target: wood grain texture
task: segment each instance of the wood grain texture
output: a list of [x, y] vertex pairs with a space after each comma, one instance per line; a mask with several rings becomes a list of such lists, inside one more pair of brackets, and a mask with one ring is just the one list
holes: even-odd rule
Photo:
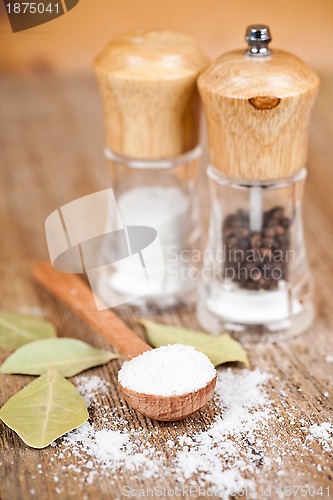
[[[0, 110], [1, 181], [0, 186], [0, 222], [2, 230], [0, 252], [1, 308], [15, 311], [39, 313], [55, 323], [59, 335], [81, 339], [97, 347], [108, 348], [107, 344], [69, 311], [33, 284], [30, 275], [32, 264], [48, 257], [44, 234], [44, 223], [47, 216], [61, 205], [79, 197], [109, 186], [109, 173], [103, 155], [103, 134], [97, 90], [93, 79], [73, 78], [21, 79], [0, 80], [0, 92], [4, 97]], [[333, 354], [333, 283], [332, 260], [333, 234], [333, 140], [333, 79], [323, 76], [321, 88], [315, 108], [310, 137], [309, 174], [305, 198], [305, 232], [307, 237], [310, 263], [315, 278], [317, 315], [315, 323], [308, 333], [294, 340], [274, 345], [254, 345], [248, 348], [251, 365], [272, 374], [267, 387], [279, 420], [262, 434], [262, 439], [267, 443], [273, 442], [278, 432], [284, 439], [273, 452], [279, 456], [288, 446], [294, 453], [283, 458], [284, 476], [278, 475], [278, 468], [274, 463], [269, 474], [260, 477], [263, 486], [311, 485], [333, 488], [332, 456], [319, 446], [309, 448], [305, 456], [301, 444], [306, 440], [299, 422], [302, 418], [305, 426], [331, 420], [333, 407], [333, 364], [325, 362], [325, 357]], [[0, 495], [2, 500], [49, 500], [77, 498], [91, 500], [123, 498], [123, 485], [134, 488], [175, 487], [175, 478], [167, 472], [154, 480], [136, 476], [124, 469], [113, 476], [114, 484], [107, 476], [99, 477], [91, 484], [76, 482], [74, 471], [62, 467], [76, 464], [75, 456], [60, 460], [52, 447], [40, 451], [27, 448], [13, 432], [1, 424]], [[114, 361], [108, 365], [86, 371], [87, 375], [99, 375], [112, 385], [103, 399], [97, 393], [95, 403], [107, 405], [112, 411], [116, 406], [135, 432], [143, 429], [151, 435], [151, 443], [168, 462], [169, 456], [165, 441], [195, 431], [208, 429], [214, 418], [214, 409], [209, 403], [205, 410], [180, 423], [158, 423], [142, 417], [128, 406], [117, 390], [117, 373], [121, 362]], [[1, 404], [29, 382], [33, 377], [0, 375], [0, 394]], [[154, 317], [157, 321], [198, 330], [193, 309], [188, 308], [177, 314]], [[137, 316], [129, 313], [122, 318], [142, 338], [143, 331], [136, 322]], [[93, 407], [90, 411], [91, 422], [96, 419]], [[205, 186], [203, 169], [200, 185]], [[2, 360], [9, 354], [1, 351]], [[285, 401], [280, 400], [282, 387]]]
[[94, 66], [103, 103], [104, 113], [106, 144], [112, 151], [124, 156], [145, 159], [160, 159], [179, 155], [192, 149], [198, 144], [199, 124], [199, 101], [196, 83], [196, 79], [201, 70], [208, 65], [208, 60], [191, 38], [185, 35], [166, 31], [154, 32], [143, 32], [139, 31], [117, 37], [109, 43], [102, 53], [95, 59]]
[[219, 58], [199, 77], [198, 84], [207, 117], [211, 160], [212, 164], [226, 175], [234, 178], [263, 180], [284, 178], [294, 174], [307, 165], [308, 147], [308, 139], [311, 113], [319, 85], [319, 80], [316, 74], [294, 55], [280, 50], [273, 50], [270, 57], [248, 57], [242, 49], [224, 54]]

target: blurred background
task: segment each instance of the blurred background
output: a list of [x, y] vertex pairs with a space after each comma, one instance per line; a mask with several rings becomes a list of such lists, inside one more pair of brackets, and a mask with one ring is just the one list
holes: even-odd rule
[[[333, 187], [327, 180], [333, 171], [331, 146], [333, 134], [332, 108], [333, 96], [333, 0], [92, 0], [79, 0], [78, 4], [62, 16], [47, 23], [24, 31], [13, 33], [4, 6], [5, 2], [0, 2], [0, 97], [0, 138], [2, 179], [0, 183], [0, 208], [5, 218], [11, 217], [11, 227], [18, 226], [18, 212], [22, 218], [22, 225], [38, 238], [43, 236], [45, 219], [50, 212], [66, 202], [108, 186], [111, 180], [103, 153], [104, 137], [101, 103], [92, 67], [92, 60], [114, 35], [134, 30], [158, 30], [165, 29], [183, 32], [195, 38], [202, 49], [213, 59], [225, 51], [245, 47], [244, 36], [246, 25], [254, 23], [265, 23], [270, 26], [273, 38], [272, 46], [288, 50], [296, 54], [320, 74], [321, 86], [312, 121], [308, 164], [312, 183], [306, 190], [313, 192], [313, 198], [325, 203], [324, 216], [332, 214]], [[205, 190], [205, 167], [209, 161], [206, 134], [203, 134], [204, 153], [201, 164], [202, 192]], [[22, 197], [33, 199], [36, 210], [33, 217], [26, 217], [26, 203]], [[31, 254], [45, 257], [47, 249], [36, 244]], [[13, 259], [12, 248], [8, 243], [8, 259]], [[29, 190], [24, 191], [24, 185], [29, 185]]]
[[333, 0], [240, 0], [234, 1], [214, 0], [81, 0], [74, 8], [64, 15], [48, 23], [26, 31], [12, 33], [3, 3], [1, 3], [0, 22], [1, 49], [0, 54], [0, 71], [4, 73], [30, 72], [90, 72], [92, 59], [111, 37], [119, 33], [139, 29], [151, 30], [168, 29], [183, 32], [195, 37], [202, 48], [212, 59], [224, 51], [242, 46], [245, 26], [252, 23], [265, 23], [271, 26], [274, 46], [290, 50], [297, 54], [321, 74], [333, 74]]
[[[273, 38], [272, 46], [292, 51], [319, 73], [321, 84], [312, 119], [308, 162], [309, 178], [306, 188], [305, 203], [306, 235], [314, 244], [309, 246], [310, 260], [317, 269], [323, 291], [330, 297], [332, 288], [329, 278], [332, 274], [333, 193], [333, 0], [80, 0], [76, 6], [60, 17], [40, 26], [13, 34], [4, 6], [6, 1], [0, 3], [0, 151], [0, 224], [2, 231], [0, 261], [0, 279], [6, 279], [6, 299], [9, 309], [15, 304], [22, 306], [29, 300], [33, 306], [34, 295], [26, 292], [32, 263], [48, 257], [44, 231], [45, 220], [50, 213], [72, 200], [110, 186], [111, 175], [103, 151], [105, 141], [101, 102], [92, 68], [92, 60], [116, 34], [136, 30], [170, 30], [183, 32], [195, 38], [202, 49], [211, 59], [228, 50], [245, 47], [244, 36], [246, 25], [254, 23], [265, 23], [270, 26]], [[209, 161], [206, 134], [203, 135], [204, 152], [200, 172], [201, 178], [202, 212], [207, 219], [208, 202], [205, 169]], [[327, 301], [327, 309], [331, 315], [331, 301]], [[59, 0], [64, 6], [73, 0]]]

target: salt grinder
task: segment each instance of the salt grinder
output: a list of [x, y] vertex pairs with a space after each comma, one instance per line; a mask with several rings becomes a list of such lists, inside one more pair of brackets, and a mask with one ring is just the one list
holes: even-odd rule
[[310, 117], [319, 84], [318, 76], [296, 56], [288, 52], [269, 48], [271, 37], [268, 25], [252, 25], [246, 31], [247, 50], [236, 50], [223, 55], [210, 65], [199, 78], [198, 84], [207, 119], [211, 164], [207, 170], [211, 202], [209, 234], [204, 259], [197, 311], [199, 323], [214, 334], [229, 332], [247, 341], [275, 341], [296, 335], [306, 330], [312, 322], [314, 314], [311, 296], [311, 284], [303, 234], [302, 209], [303, 189], [307, 173], [306, 166]]
[[[193, 291], [196, 283], [191, 278], [193, 263], [182, 261], [181, 256], [184, 250], [191, 252], [198, 249], [200, 237], [199, 210], [196, 189], [196, 177], [201, 148], [199, 144], [199, 109], [200, 101], [195, 80], [209, 62], [190, 37], [166, 31], [158, 32], [136, 32], [120, 36], [112, 40], [96, 59], [94, 64], [104, 109], [106, 147], [105, 154], [110, 163], [112, 184], [121, 218], [129, 231], [132, 227], [129, 255], [112, 263], [107, 276], [103, 275], [98, 286], [100, 295], [110, 306], [127, 303], [145, 310], [156, 311], [189, 302], [194, 298]], [[142, 225], [154, 228], [157, 232], [160, 244], [160, 249], [155, 244], [144, 248], [144, 242], [139, 242], [134, 229]], [[145, 251], [149, 266], [144, 271], [149, 272], [148, 281], [136, 265], [138, 252], [141, 257]]]

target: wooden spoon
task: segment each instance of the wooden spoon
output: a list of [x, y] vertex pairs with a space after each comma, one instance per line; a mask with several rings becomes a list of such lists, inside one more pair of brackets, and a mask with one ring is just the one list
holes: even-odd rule
[[[33, 278], [54, 297], [67, 306], [90, 326], [119, 352], [129, 360], [152, 348], [142, 340], [130, 329], [109, 309], [98, 312], [90, 289], [78, 275], [60, 273], [54, 270], [49, 262], [43, 262], [34, 267], [32, 274]], [[205, 406], [212, 395], [216, 384], [216, 375], [207, 385], [197, 391], [175, 396], [160, 396], [140, 393], [124, 387], [118, 383], [119, 390], [129, 405], [144, 415], [152, 419], [167, 421], [180, 420], [190, 416]]]

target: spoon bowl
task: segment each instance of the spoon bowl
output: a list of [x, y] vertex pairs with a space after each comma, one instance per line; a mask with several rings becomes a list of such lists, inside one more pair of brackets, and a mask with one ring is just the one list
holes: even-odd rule
[[145, 416], [155, 420], [166, 421], [175, 421], [184, 419], [192, 415], [204, 407], [213, 394], [216, 384], [217, 377], [215, 376], [207, 385], [195, 391], [180, 395], [162, 396], [151, 394], [140, 393], [124, 387], [118, 381], [118, 387], [123, 397], [130, 406]]

